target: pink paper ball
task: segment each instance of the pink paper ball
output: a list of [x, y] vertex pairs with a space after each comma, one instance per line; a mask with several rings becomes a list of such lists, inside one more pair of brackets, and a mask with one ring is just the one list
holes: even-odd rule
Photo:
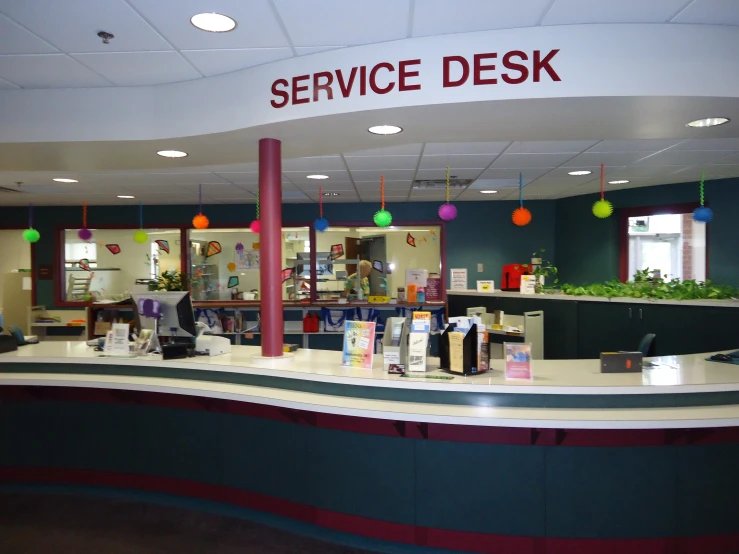
[[78, 236], [81, 240], [86, 241], [90, 240], [92, 237], [92, 233], [89, 229], [85, 228], [83, 228], [78, 231]]
[[253, 233], [258, 234], [260, 233], [260, 222], [257, 218], [257, 220], [253, 220], [250, 225], [250, 229]]
[[449, 203], [445, 203], [439, 207], [438, 214], [441, 219], [445, 221], [451, 221], [455, 219], [457, 215], [457, 208], [453, 205]]

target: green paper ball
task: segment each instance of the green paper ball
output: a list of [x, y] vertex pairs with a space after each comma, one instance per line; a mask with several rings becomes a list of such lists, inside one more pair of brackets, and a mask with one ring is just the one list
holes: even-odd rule
[[142, 229], [140, 229], [134, 232], [133, 238], [135, 242], [141, 244], [146, 243], [148, 239], [148, 234]]
[[23, 231], [23, 239], [30, 243], [36, 243], [40, 238], [40, 234], [35, 228], [29, 228]]
[[600, 199], [593, 204], [592, 213], [597, 217], [603, 219], [609, 217], [613, 211], [613, 207], [610, 201], [604, 199]]
[[376, 226], [381, 227], [387, 227], [391, 225], [392, 221], [392, 217], [389, 211], [383, 209], [379, 210], [381, 211], [376, 212], [373, 219]]

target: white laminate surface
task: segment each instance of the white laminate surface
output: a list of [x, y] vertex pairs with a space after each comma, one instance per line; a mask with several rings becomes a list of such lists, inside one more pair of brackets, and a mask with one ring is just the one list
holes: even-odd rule
[[255, 346], [232, 346], [232, 353], [213, 357], [202, 357], [164, 361], [157, 355], [135, 358], [119, 358], [103, 357], [83, 342], [43, 342], [36, 345], [24, 346], [13, 352], [0, 354], [0, 364], [13, 362], [29, 363], [128, 365], [164, 367], [182, 367], [206, 371], [226, 371], [343, 384], [414, 389], [531, 394], [651, 394], [739, 391], [739, 365], [710, 362], [704, 359], [710, 354], [700, 354], [655, 358], [656, 367], [646, 369], [641, 373], [601, 374], [599, 360], [532, 360], [533, 381], [505, 380], [503, 360], [492, 360], [493, 370], [481, 375], [471, 376], [455, 376], [450, 380], [428, 379], [421, 375], [443, 375], [438, 369], [438, 359], [431, 359], [429, 365], [433, 371], [414, 377], [403, 377], [383, 372], [381, 355], [376, 356], [373, 370], [341, 367], [341, 353], [336, 351], [299, 349], [294, 357], [277, 360], [254, 359], [261, 349]]
[[488, 297], [515, 298], [551, 300], [585, 301], [588, 302], [604, 302], [638, 304], [652, 304], [669, 305], [692, 306], [707, 306], [716, 307], [739, 308], [739, 299], [717, 300], [682, 300], [660, 299], [647, 299], [623, 297], [606, 297], [566, 295], [561, 293], [555, 294], [546, 293], [540, 294], [523, 294], [518, 292], [498, 291], [485, 293], [470, 289], [471, 290], [447, 290], [447, 296], [465, 296]]

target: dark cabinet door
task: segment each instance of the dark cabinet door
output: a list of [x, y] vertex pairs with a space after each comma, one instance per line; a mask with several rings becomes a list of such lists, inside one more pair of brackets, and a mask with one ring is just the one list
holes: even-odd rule
[[638, 317], [638, 305], [622, 303], [580, 301], [578, 305], [578, 358], [599, 358], [601, 351], [636, 350], [643, 335], [642, 321]]

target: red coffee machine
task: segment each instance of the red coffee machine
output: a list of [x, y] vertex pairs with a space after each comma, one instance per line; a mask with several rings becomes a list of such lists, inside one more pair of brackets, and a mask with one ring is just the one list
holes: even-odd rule
[[521, 276], [530, 274], [530, 266], [527, 264], [508, 264], [503, 266], [502, 276], [501, 280], [500, 289], [504, 291], [519, 291], [521, 283]]

